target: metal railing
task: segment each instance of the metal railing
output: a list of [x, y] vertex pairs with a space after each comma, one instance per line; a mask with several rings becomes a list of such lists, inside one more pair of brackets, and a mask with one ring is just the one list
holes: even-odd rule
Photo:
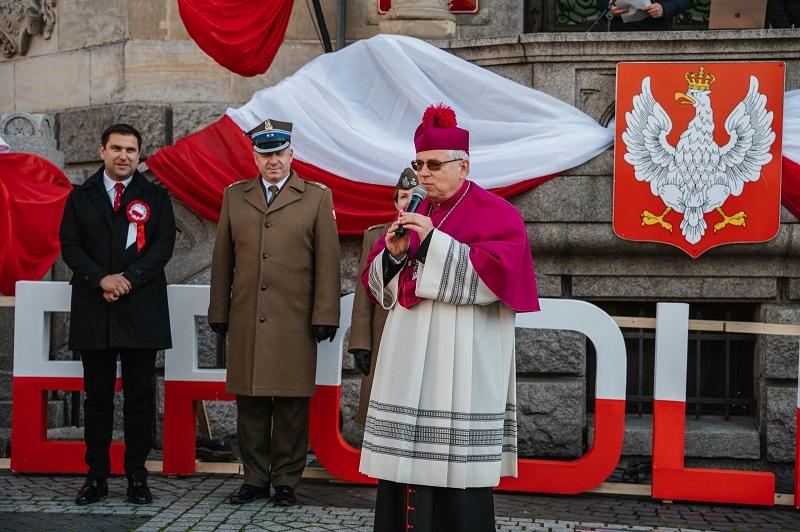
[[[724, 310], [724, 320], [715, 321], [698, 319], [690, 320], [686, 401], [688, 413], [699, 419], [704, 415], [720, 415], [727, 421], [733, 416], [749, 416], [755, 413], [754, 389], [755, 385], [754, 364], [755, 339], [758, 334], [796, 334], [798, 326], [732, 321], [732, 311]], [[639, 416], [652, 413], [653, 397], [653, 378], [655, 359], [655, 318], [638, 317], [614, 317], [623, 330], [626, 346], [628, 362], [626, 404], [627, 413]], [[595, 372], [591, 342], [587, 343], [587, 407], [590, 412], [594, 409], [594, 394], [593, 385]], [[752, 308], [739, 309], [738, 315], [750, 313]]]
[[[707, 333], [700, 331], [694, 331], [689, 334], [689, 353], [687, 383], [687, 412], [692, 412], [697, 420], [702, 415], [723, 415], [726, 421], [732, 415], [753, 415], [753, 352], [756, 337], [748, 334], [724, 333]], [[653, 393], [654, 349], [655, 335], [653, 331], [645, 329], [624, 329], [623, 333], [628, 354], [628, 376], [627, 411], [641, 417], [643, 413], [652, 413]], [[592, 383], [594, 376], [591, 370], [587, 373], [587, 381]], [[589, 395], [589, 406], [593, 405], [594, 397]], [[742, 371], [743, 367], [749, 367], [750, 371]]]
[[[527, 0], [525, 4], [525, 32], [580, 32], [588, 29], [600, 14], [596, 0]], [[673, 25], [675, 30], [707, 29], [711, 0], [695, 0], [693, 8], [675, 18]], [[596, 31], [605, 31], [605, 25], [601, 22]]]

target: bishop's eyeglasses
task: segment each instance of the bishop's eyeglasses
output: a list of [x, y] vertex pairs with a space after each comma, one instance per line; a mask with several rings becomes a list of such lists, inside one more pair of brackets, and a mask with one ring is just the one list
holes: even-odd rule
[[440, 170], [444, 164], [464, 160], [461, 158], [457, 158], [446, 161], [440, 161], [435, 159], [431, 159], [427, 161], [421, 160], [419, 159], [411, 161], [411, 167], [416, 171], [420, 171], [427, 165], [428, 169], [433, 172]]

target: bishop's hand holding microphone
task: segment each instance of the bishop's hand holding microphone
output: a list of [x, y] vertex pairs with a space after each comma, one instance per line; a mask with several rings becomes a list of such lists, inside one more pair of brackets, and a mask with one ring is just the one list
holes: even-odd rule
[[410, 234], [411, 231], [416, 232], [421, 242], [433, 228], [431, 220], [428, 216], [416, 213], [419, 206], [427, 196], [427, 192], [424, 186], [419, 185], [412, 190], [412, 196], [406, 209], [400, 213], [397, 219], [390, 227], [386, 236], [386, 241], [387, 249], [395, 260], [402, 260], [408, 250]]
[[[421, 203], [427, 196], [427, 190], [421, 185], [419, 185], [412, 190], [412, 195], [408, 205], [404, 211], [408, 213], [415, 213]], [[402, 224], [397, 228], [396, 235], [402, 238], [405, 232], [406, 231]]]

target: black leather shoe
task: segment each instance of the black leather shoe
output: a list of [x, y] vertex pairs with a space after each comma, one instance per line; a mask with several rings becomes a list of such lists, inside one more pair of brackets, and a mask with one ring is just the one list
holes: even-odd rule
[[291, 506], [296, 504], [297, 502], [294, 489], [288, 486], [275, 486], [275, 493], [273, 497], [273, 501], [276, 506]]
[[79, 505], [85, 505], [99, 502], [100, 500], [108, 495], [108, 488], [106, 480], [101, 481], [94, 479], [87, 479], [83, 487], [80, 489], [75, 498], [75, 503]]
[[268, 488], [263, 488], [248, 484], [244, 484], [228, 497], [229, 503], [234, 504], [246, 504], [254, 502], [257, 499], [268, 498]]
[[153, 498], [152, 494], [147, 484], [146, 480], [137, 480], [128, 478], [127, 499], [128, 502], [136, 504], [148, 504], [152, 502]]

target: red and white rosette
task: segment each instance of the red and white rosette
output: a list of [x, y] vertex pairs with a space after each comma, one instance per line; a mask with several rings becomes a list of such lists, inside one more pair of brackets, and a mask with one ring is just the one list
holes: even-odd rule
[[127, 217], [131, 224], [136, 224], [136, 238], [137, 252], [141, 251], [145, 244], [145, 236], [144, 225], [149, 219], [151, 212], [150, 207], [142, 201], [138, 200], [133, 200], [128, 206], [126, 210]]

